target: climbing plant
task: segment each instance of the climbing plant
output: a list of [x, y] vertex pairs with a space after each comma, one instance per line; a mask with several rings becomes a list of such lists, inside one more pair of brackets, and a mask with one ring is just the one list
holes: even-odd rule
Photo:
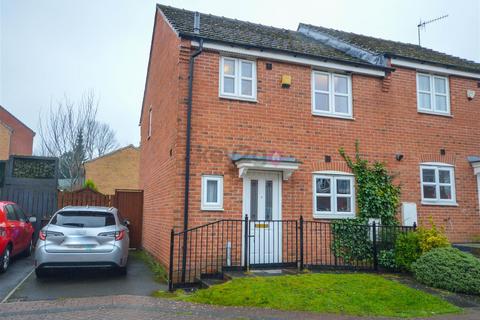
[[356, 183], [356, 196], [358, 208], [358, 218], [380, 218], [383, 225], [389, 225], [396, 224], [396, 215], [400, 200], [400, 186], [393, 185], [393, 176], [388, 173], [384, 163], [376, 161], [372, 164], [367, 160], [361, 158], [359, 150], [359, 144], [356, 140], [355, 149], [355, 159], [348, 156], [343, 148], [338, 149], [340, 154], [355, 175]]

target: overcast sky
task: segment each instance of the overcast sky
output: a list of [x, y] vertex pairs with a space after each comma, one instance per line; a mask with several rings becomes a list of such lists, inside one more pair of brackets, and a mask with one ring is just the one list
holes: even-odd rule
[[420, 20], [428, 20], [448, 13], [449, 18], [430, 24], [422, 33], [422, 45], [433, 49], [480, 62], [480, 0], [448, 0], [356, 1], [352, 0], [308, 1], [250, 0], [236, 1], [214, 0], [76, 0], [0, 0], [0, 103], [33, 129], [37, 131], [39, 113], [48, 111], [50, 103], [66, 95], [72, 99], [78, 99], [84, 91], [93, 89], [100, 100], [99, 119], [111, 125], [121, 145], [132, 143], [138, 145], [139, 137], [138, 122], [142, 99], [156, 2], [193, 10], [295, 30], [299, 22], [308, 23], [405, 42], [417, 43], [417, 25]]

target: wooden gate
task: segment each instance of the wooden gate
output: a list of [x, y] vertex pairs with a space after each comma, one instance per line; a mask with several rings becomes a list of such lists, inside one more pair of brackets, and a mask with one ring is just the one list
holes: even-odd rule
[[143, 214], [143, 190], [116, 190], [115, 193], [114, 199], [115, 206], [123, 217], [128, 219], [130, 222], [129, 231], [130, 229], [130, 246], [134, 248], [140, 248], [142, 245]]
[[83, 189], [75, 192], [58, 192], [58, 207], [59, 209], [69, 205], [76, 206], [99, 206], [114, 207], [118, 209], [123, 218], [129, 219], [130, 223], [129, 229], [130, 231], [130, 246], [133, 248], [140, 248], [142, 245], [143, 211], [143, 190], [117, 189], [114, 195], [107, 195], [88, 189]]

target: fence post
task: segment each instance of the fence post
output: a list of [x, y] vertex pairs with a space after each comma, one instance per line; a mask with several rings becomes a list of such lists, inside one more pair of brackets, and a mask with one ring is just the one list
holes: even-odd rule
[[245, 271], [249, 271], [249, 222], [248, 213], [245, 217], [244, 224], [245, 222], [244, 235], [244, 269]]
[[170, 245], [170, 252], [169, 271], [169, 276], [168, 281], [169, 291], [173, 291], [173, 270], [174, 250], [174, 229], [171, 230]]
[[300, 262], [299, 267], [301, 272], [304, 268], [304, 247], [303, 243], [304, 239], [304, 222], [303, 215], [301, 215], [300, 220]]
[[377, 222], [373, 221], [372, 225], [373, 231], [372, 229], [373, 243], [373, 258], [374, 270], [377, 271], [378, 271], [378, 261], [377, 242], [377, 234], [376, 223]]

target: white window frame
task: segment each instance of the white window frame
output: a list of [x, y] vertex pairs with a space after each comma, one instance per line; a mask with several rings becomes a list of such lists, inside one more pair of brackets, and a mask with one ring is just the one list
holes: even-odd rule
[[[418, 112], [439, 115], [451, 116], [450, 100], [449, 77], [433, 74], [417, 72], [416, 78], [417, 98], [417, 108]], [[446, 97], [446, 111], [437, 110], [435, 96], [437, 95]], [[421, 102], [420, 95], [422, 93], [430, 95], [430, 103], [431, 109], [422, 108], [420, 102]], [[442, 79], [445, 81], [445, 94], [436, 92], [435, 83], [435, 78]], [[430, 85], [430, 91], [420, 90], [420, 82], [419, 80], [420, 76], [428, 77]]]
[[[422, 163], [420, 166], [420, 184], [421, 192], [422, 204], [427, 205], [440, 205], [455, 206], [457, 205], [456, 198], [455, 177], [455, 173], [454, 166], [449, 164], [441, 163]], [[435, 182], [423, 182], [423, 169], [430, 169], [435, 171]], [[425, 186], [435, 186], [436, 192], [436, 198], [425, 198], [423, 187]], [[450, 186], [451, 190], [451, 199], [440, 199], [440, 186]], [[450, 171], [450, 183], [440, 183], [439, 178], [439, 170], [446, 171]]]
[[[313, 115], [334, 117], [338, 118], [342, 118], [353, 119], [353, 113], [352, 90], [352, 84], [351, 75], [345, 74], [332, 73], [320, 71], [313, 71], [311, 78], [311, 109]], [[315, 110], [315, 93], [319, 93], [328, 94], [329, 98], [329, 110], [327, 111]], [[341, 113], [335, 111], [335, 96], [342, 96], [347, 97], [348, 107], [348, 113]], [[328, 91], [318, 90], [315, 89], [315, 75], [327, 75], [329, 84]], [[336, 93], [334, 86], [334, 77], [341, 77], [347, 79], [347, 93]]]
[[[243, 100], [257, 102], [257, 80], [256, 65], [256, 61], [236, 58], [226, 56], [222, 56], [220, 60], [219, 75], [219, 96], [223, 98], [233, 99], [238, 100]], [[241, 85], [242, 79], [248, 80], [252, 80], [252, 95], [245, 95], [241, 94]], [[224, 75], [224, 60], [230, 60], [234, 61], [235, 65], [235, 75]], [[234, 93], [224, 92], [224, 76], [230, 77], [234, 79]], [[241, 62], [252, 64], [252, 77], [245, 77], [241, 75]]]
[[[223, 211], [223, 176], [215, 175], [202, 175], [201, 206], [201, 210], [208, 211]], [[217, 181], [217, 202], [207, 202], [207, 187], [208, 181]]]
[[148, 133], [147, 138], [150, 138], [152, 133], [152, 109], [150, 105], [149, 111], [148, 126]]
[[[332, 172], [323, 172], [319, 173], [314, 173], [312, 182], [313, 204], [313, 217], [321, 219], [341, 219], [354, 218], [356, 213], [355, 190], [355, 179], [353, 175], [348, 173]], [[337, 212], [337, 179], [345, 180], [349, 180], [350, 184], [351, 212]], [[317, 211], [316, 204], [317, 200], [317, 196], [326, 196], [329, 195], [330, 197], [330, 205], [331, 211]], [[316, 182], [318, 178], [325, 179], [330, 179], [330, 194], [317, 193], [316, 186]]]

